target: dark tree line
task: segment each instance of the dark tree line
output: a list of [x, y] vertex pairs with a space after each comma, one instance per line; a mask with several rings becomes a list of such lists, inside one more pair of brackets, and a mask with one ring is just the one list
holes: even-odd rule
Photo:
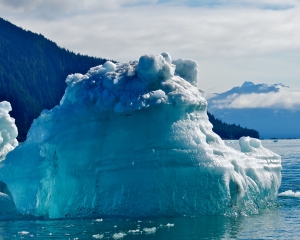
[[[10, 102], [12, 106], [11, 116], [15, 118], [19, 133], [18, 138], [19, 141], [24, 141], [31, 124], [35, 118], [37, 118], [43, 109], [50, 109], [59, 103], [64, 93], [66, 86], [65, 80], [68, 74], [75, 73], [86, 73], [90, 68], [104, 63], [107, 59], [98, 58], [77, 54], [63, 48], [58, 47], [55, 43], [47, 39], [41, 35], [30, 32], [16, 26], [1, 18], [0, 19], [0, 101], [6, 100]], [[214, 126], [213, 130], [224, 139], [235, 139], [245, 135], [247, 136], [258, 137], [257, 131], [239, 127], [239, 126], [223, 123], [220, 119], [215, 119], [213, 115], [209, 114], [209, 118]]]
[[39, 116], [40, 112], [44, 109], [50, 109], [57, 105], [64, 93], [66, 86], [65, 80], [68, 74], [75, 73], [86, 73], [90, 67], [105, 63], [105, 59], [98, 58], [80, 55], [59, 47], [53, 42], [40, 35], [22, 29], [0, 18], [0, 101], [6, 100], [10, 102], [12, 106], [11, 116], [15, 118], [19, 133], [18, 140], [24, 141], [30, 126], [34, 119]]
[[219, 119], [215, 118], [215, 116], [213, 114], [209, 113], [207, 113], [210, 121], [213, 125], [213, 131], [219, 135], [222, 139], [238, 139], [243, 136], [247, 136], [255, 138], [259, 138], [259, 132], [255, 130], [242, 127], [240, 125], [232, 124], [228, 124], [223, 122]]

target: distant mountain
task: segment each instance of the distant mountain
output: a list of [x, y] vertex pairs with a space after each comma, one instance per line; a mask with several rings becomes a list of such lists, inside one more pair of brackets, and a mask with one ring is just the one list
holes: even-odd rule
[[253, 82], [245, 81], [242, 85], [241, 87], [235, 87], [230, 90], [223, 93], [217, 94], [214, 95], [213, 100], [220, 100], [224, 99], [229, 96], [236, 94], [242, 95], [241, 94], [264, 93], [277, 92], [282, 88], [289, 88], [289, 87], [282, 84], [282, 83], [270, 85], [266, 84], [254, 84]]
[[18, 140], [21, 141], [25, 140], [28, 129], [35, 118], [39, 116], [40, 112], [44, 109], [50, 109], [59, 103], [66, 87], [65, 80], [68, 74], [75, 73], [86, 73], [89, 68], [98, 65], [103, 64], [106, 60], [104, 59], [80, 55], [59, 47], [53, 42], [40, 35], [22, 29], [0, 18], [0, 101], [6, 100], [10, 102], [12, 106], [11, 116], [15, 118], [19, 133]]
[[233, 88], [230, 90], [220, 94], [216, 94], [208, 100], [208, 109], [215, 117], [220, 119], [225, 122], [233, 124], [239, 124], [244, 127], [253, 128], [259, 131], [261, 138], [300, 138], [300, 127], [299, 123], [300, 117], [300, 93], [292, 90], [281, 83], [272, 85], [264, 84], [255, 84], [251, 82], [245, 82], [242, 86]]

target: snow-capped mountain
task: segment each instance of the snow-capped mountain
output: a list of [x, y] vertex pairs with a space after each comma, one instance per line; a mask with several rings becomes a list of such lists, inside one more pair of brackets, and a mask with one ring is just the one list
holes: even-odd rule
[[252, 82], [245, 82], [242, 86], [233, 88], [230, 90], [223, 93], [213, 95], [208, 101], [208, 111], [214, 114], [214, 116], [228, 123], [232, 123], [239, 124], [244, 127], [256, 129], [260, 134], [261, 138], [300, 138], [300, 128], [299, 124], [300, 114], [300, 92], [295, 91], [284, 85], [282, 83], [270, 85], [266, 84], [255, 84]]

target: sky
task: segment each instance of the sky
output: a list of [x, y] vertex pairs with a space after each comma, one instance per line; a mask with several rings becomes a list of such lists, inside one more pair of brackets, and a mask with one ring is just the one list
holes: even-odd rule
[[218, 93], [226, 91], [233, 87], [242, 85], [244, 81], [272, 84], [277, 83], [283, 83], [296, 91], [300, 90], [300, 0], [214, 0], [210, 1], [180, 0], [80, 0], [0, 0], [0, 16], [16, 25], [33, 32], [40, 33], [60, 46], [78, 53], [115, 60], [122, 62], [138, 59], [142, 54], [159, 54], [166, 51], [175, 59], [179, 58], [192, 59], [199, 63], [199, 88], [203, 89], [210, 93]]

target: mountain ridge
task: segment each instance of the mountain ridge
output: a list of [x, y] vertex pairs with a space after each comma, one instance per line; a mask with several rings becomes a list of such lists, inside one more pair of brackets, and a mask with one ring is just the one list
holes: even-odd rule
[[280, 83], [273, 84], [271, 85], [263, 83], [258, 84], [254, 84], [253, 82], [246, 81], [240, 86], [234, 87], [231, 89], [222, 93], [215, 93], [214, 96], [213, 96], [209, 98], [214, 98], [214, 100], [221, 99], [222, 97], [222, 99], [228, 96], [235, 94], [245, 94], [258, 93], [262, 93], [277, 92], [282, 88], [289, 88], [289, 86], [285, 86], [284, 84]]
[[12, 106], [11, 116], [15, 118], [19, 132], [18, 141], [24, 141], [28, 130], [33, 120], [37, 117], [43, 109], [50, 109], [57, 105], [64, 93], [66, 87], [65, 80], [68, 74], [75, 73], [84, 73], [91, 67], [102, 64], [107, 60], [84, 55], [76, 54], [66, 49], [58, 47], [57, 44], [41, 35], [20, 28], [5, 20], [0, 18], [0, 91], [0, 101], [6, 100], [10, 102]]
[[[295, 108], [299, 102], [293, 105], [289, 104], [291, 100], [296, 98], [294, 96], [300, 95], [300, 93], [294, 92], [287, 86], [281, 83], [271, 84], [271, 85], [262, 83], [258, 84], [250, 84], [253, 82], [247, 82], [239, 87], [235, 87], [229, 90], [214, 96], [208, 99], [208, 110], [217, 118], [221, 119], [226, 122], [232, 124], [240, 124], [242, 127], [251, 128], [258, 130], [262, 138], [300, 138], [300, 128], [297, 119], [300, 119], [300, 113], [299, 109]], [[284, 102], [286, 97], [286, 104], [280, 104], [280, 102]]]

